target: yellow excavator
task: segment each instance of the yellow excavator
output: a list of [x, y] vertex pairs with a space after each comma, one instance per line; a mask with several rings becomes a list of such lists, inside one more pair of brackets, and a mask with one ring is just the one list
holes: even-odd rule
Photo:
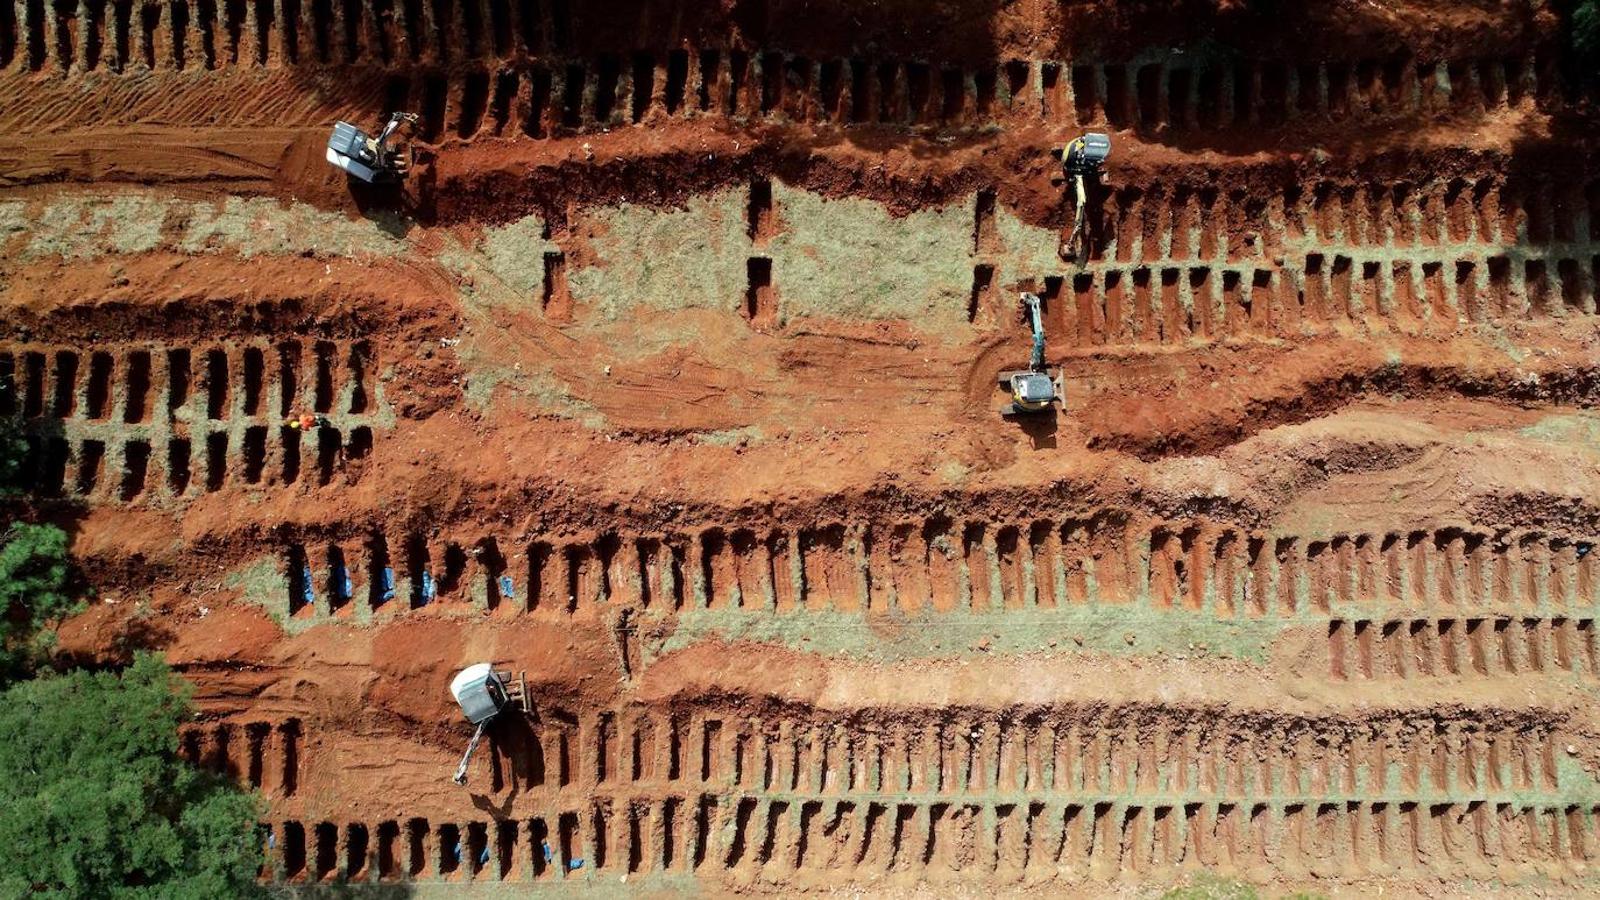
[[1011, 402], [1000, 408], [1000, 415], [1007, 417], [1045, 412], [1058, 403], [1063, 403], [1062, 373], [1059, 369], [1052, 376], [1045, 363], [1045, 337], [1041, 297], [1024, 291], [1021, 295], [1022, 313], [1031, 325], [1033, 342], [1028, 370], [1000, 372], [999, 383], [1012, 397]]
[[1073, 182], [1076, 201], [1073, 226], [1069, 236], [1061, 242], [1058, 251], [1062, 259], [1069, 261], [1087, 258], [1089, 249], [1085, 227], [1088, 198], [1088, 180], [1102, 178], [1101, 171], [1110, 154], [1111, 142], [1107, 135], [1099, 133], [1086, 133], [1065, 146], [1062, 152], [1062, 164], [1065, 176]]

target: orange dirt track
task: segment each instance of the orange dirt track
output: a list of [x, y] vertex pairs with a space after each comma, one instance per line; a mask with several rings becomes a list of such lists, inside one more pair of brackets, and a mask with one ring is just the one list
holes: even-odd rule
[[[67, 527], [97, 598], [61, 631], [62, 661], [104, 665], [156, 647], [195, 685], [199, 718], [181, 737], [185, 754], [263, 791], [263, 880], [292, 885], [380, 881], [421, 896], [603, 888], [657, 893], [1154, 894], [1202, 874], [1336, 896], [1591, 895], [1600, 847], [1600, 414], [1600, 103], [1565, 56], [1562, 15], [1542, 0], [1259, 2], [788, 0], [23, 0], [0, 9], [0, 407], [28, 430], [38, 486], [27, 513]], [[336, 119], [374, 128], [396, 108], [421, 113], [414, 171], [398, 190], [350, 182], [321, 158]], [[527, 676], [528, 708], [496, 719], [461, 788], [449, 778], [471, 732], [447, 690], [456, 671], [482, 661]], [[996, 375], [1027, 363], [1019, 292], [1042, 296], [1050, 366], [1064, 371], [1063, 409], [1002, 421]], [[1091, 190], [1087, 258], [1055, 255], [1075, 203], [1048, 151], [1088, 129], [1112, 135], [1107, 179]], [[307, 434], [283, 425], [302, 412], [326, 417]]]

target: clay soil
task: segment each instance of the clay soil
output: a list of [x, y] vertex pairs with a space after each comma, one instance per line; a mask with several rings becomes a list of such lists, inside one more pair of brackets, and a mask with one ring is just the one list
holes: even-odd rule
[[[20, 5], [0, 12], [0, 408], [30, 434], [37, 485], [21, 514], [68, 528], [95, 601], [61, 630], [61, 664], [110, 665], [155, 648], [194, 684], [198, 719], [180, 735], [184, 754], [263, 793], [263, 881], [278, 885], [388, 883], [414, 894], [601, 888], [620, 892], [1150, 895], [1206, 878], [1336, 895], [1590, 894], [1600, 839], [1600, 416], [1600, 142], [1593, 95], [1565, 51], [1561, 11], [1543, 2], [753, 2], [178, 2]], [[350, 183], [321, 159], [334, 120], [373, 126], [397, 107], [422, 112], [412, 177], [395, 190]], [[527, 705], [496, 720], [462, 788], [448, 778], [470, 733], [446, 686], [476, 661], [526, 677]], [[1019, 292], [1043, 295], [1049, 364], [1065, 376], [1060, 410], [1004, 421], [996, 376], [1028, 359]], [[1114, 157], [1088, 208], [1090, 253], [1065, 262], [1054, 251], [1074, 204], [1049, 151], [1087, 129], [1111, 134]], [[302, 411], [326, 417], [308, 434], [283, 426]]]

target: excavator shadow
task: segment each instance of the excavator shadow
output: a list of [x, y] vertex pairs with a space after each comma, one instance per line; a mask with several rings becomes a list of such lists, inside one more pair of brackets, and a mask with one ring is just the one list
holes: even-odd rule
[[1059, 428], [1059, 413], [1052, 409], [1046, 412], [1030, 415], [1017, 416], [1015, 419], [1022, 430], [1030, 439], [1034, 450], [1043, 450], [1054, 449], [1058, 446], [1057, 436]]
[[403, 240], [416, 225], [430, 225], [433, 220], [433, 187], [436, 175], [431, 165], [418, 166], [411, 179], [402, 183], [371, 184], [354, 177], [347, 178], [349, 196], [362, 216], [391, 237]]
[[[489, 794], [471, 790], [470, 797], [474, 807], [498, 818], [507, 818], [510, 814], [515, 800], [522, 792], [523, 785], [542, 784], [546, 776], [545, 765], [538, 738], [529, 715], [519, 713], [495, 717], [489, 733], [491, 754], [490, 761], [493, 790]], [[503, 785], [509, 788], [497, 804], [491, 794], [498, 792]]]

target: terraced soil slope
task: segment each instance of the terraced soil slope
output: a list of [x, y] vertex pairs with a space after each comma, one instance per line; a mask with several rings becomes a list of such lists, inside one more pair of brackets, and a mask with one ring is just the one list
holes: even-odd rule
[[[1600, 141], [1592, 83], [1568, 52], [1563, 7], [1539, 2], [1238, 3], [561, 0], [21, 0], [0, 10], [0, 411], [28, 433], [35, 488], [25, 512], [68, 528], [98, 597], [61, 635], [65, 661], [108, 663], [157, 647], [194, 683], [201, 716], [181, 737], [186, 755], [261, 790], [264, 881], [389, 883], [422, 896], [590, 888], [704, 892], [1145, 893], [1208, 873], [1329, 895], [1590, 894], [1600, 841], [1600, 415]], [[321, 159], [334, 120], [374, 125], [397, 107], [422, 113], [418, 167], [402, 191], [351, 185]], [[531, 708], [496, 722], [461, 789], [448, 779], [470, 732], [446, 690], [455, 671], [484, 660], [527, 675]], [[1018, 292], [1043, 296], [1050, 364], [1065, 371], [1065, 410], [1029, 421], [1001, 421], [995, 375], [1027, 361]], [[1063, 262], [1055, 248], [1074, 211], [1049, 150], [1088, 128], [1112, 134], [1110, 177], [1090, 194], [1088, 258]], [[284, 424], [303, 412], [325, 417], [310, 433]]]

